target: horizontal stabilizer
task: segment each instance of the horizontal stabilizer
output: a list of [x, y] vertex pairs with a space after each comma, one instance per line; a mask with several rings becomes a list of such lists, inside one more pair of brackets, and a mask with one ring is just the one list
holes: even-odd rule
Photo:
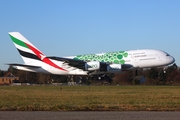
[[18, 64], [14, 63], [16, 64], [13, 63], [11, 64], [7, 64], [5, 65], [17, 66], [29, 68], [41, 68], [41, 66], [36, 66], [23, 64]]

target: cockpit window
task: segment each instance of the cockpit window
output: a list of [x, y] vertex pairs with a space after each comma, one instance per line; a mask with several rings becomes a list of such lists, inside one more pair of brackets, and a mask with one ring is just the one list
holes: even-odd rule
[[171, 56], [168, 54], [166, 54], [166, 56]]
[[167, 56], [171, 56], [169, 54], [163, 51], [166, 55]]

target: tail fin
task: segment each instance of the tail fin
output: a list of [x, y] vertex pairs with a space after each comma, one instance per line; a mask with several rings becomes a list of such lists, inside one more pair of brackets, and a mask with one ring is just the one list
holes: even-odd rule
[[40, 61], [41, 63], [42, 61], [45, 57], [45, 55], [39, 50], [30, 42], [22, 35], [18, 32], [9, 32], [9, 34], [13, 42], [20, 54], [22, 58], [25, 63], [25, 64], [34, 65], [38, 65]]
[[9, 34], [12, 40], [20, 54], [25, 63], [25, 65], [15, 64], [10, 64], [13, 65], [24, 67], [26, 66], [27, 67], [36, 68], [43, 67], [44, 64], [45, 66], [45, 64], [61, 70], [66, 71], [65, 69], [60, 67], [56, 64], [53, 62], [48, 58], [39, 50], [30, 42], [22, 35], [18, 32], [9, 32]]

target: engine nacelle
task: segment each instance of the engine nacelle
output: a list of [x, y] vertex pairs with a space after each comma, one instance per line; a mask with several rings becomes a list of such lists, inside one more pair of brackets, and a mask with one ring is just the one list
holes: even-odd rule
[[85, 69], [86, 71], [90, 71], [99, 70], [100, 68], [100, 62], [94, 61], [90, 62], [85, 63]]
[[111, 64], [107, 66], [107, 72], [116, 73], [117, 72], [121, 72], [122, 68], [121, 70], [121, 64]]

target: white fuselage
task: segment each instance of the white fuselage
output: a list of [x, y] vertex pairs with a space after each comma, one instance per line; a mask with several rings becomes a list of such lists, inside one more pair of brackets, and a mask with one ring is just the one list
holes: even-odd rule
[[[125, 59], [124, 57], [125, 64], [133, 66], [133, 68], [147, 68], [154, 67], [165, 66], [173, 63], [175, 60], [174, 58], [165, 52], [164, 51], [149, 49], [144, 49], [142, 50], [135, 50], [125, 51], [129, 54], [128, 55]], [[63, 70], [58, 69], [51, 66], [47, 64], [42, 62], [41, 65], [39, 62], [38, 66], [39, 65], [43, 68], [38, 68], [30, 69], [22, 67], [17, 66], [17, 69], [19, 69], [34, 72], [40, 72], [53, 74], [66, 75], [88, 75], [88, 71], [83, 70], [75, 67], [73, 67], [64, 62], [50, 59], [52, 62], [61, 67], [65, 69], [65, 71]], [[68, 58], [72, 58], [72, 59], [76, 56], [73, 56], [69, 57], [65, 57]], [[96, 72], [98, 75], [98, 71], [96, 71]], [[103, 72], [104, 73], [109, 73], [107, 72]], [[111, 63], [109, 64], [113, 64], [115, 63]], [[99, 72], [99, 73], [103, 73], [101, 72]], [[35, 62], [34, 60], [33, 63]], [[99, 62], [101, 62], [100, 60]]]
[[154, 67], [165, 66], [173, 63], [175, 60], [174, 58], [165, 52], [164, 51], [156, 50], [130, 50], [132, 51], [128, 51], [129, 56], [125, 59], [125, 64], [130, 64], [134, 66], [136, 68], [145, 68]]
[[164, 66], [171, 64], [176, 60], [171, 56], [165, 52], [160, 50], [147, 49], [137, 50], [124, 51], [110, 52], [98, 54], [92, 54], [80, 55], [68, 57], [47, 57], [37, 48], [19, 32], [9, 32], [9, 34], [14, 44], [21, 56], [24, 62], [24, 64], [8, 64], [13, 66], [18, 69], [27, 71], [36, 72], [40, 72], [52, 74], [63, 75], [86, 75], [93, 74], [114, 73], [118, 73], [124, 70], [129, 70], [135, 68], [146, 68]]

